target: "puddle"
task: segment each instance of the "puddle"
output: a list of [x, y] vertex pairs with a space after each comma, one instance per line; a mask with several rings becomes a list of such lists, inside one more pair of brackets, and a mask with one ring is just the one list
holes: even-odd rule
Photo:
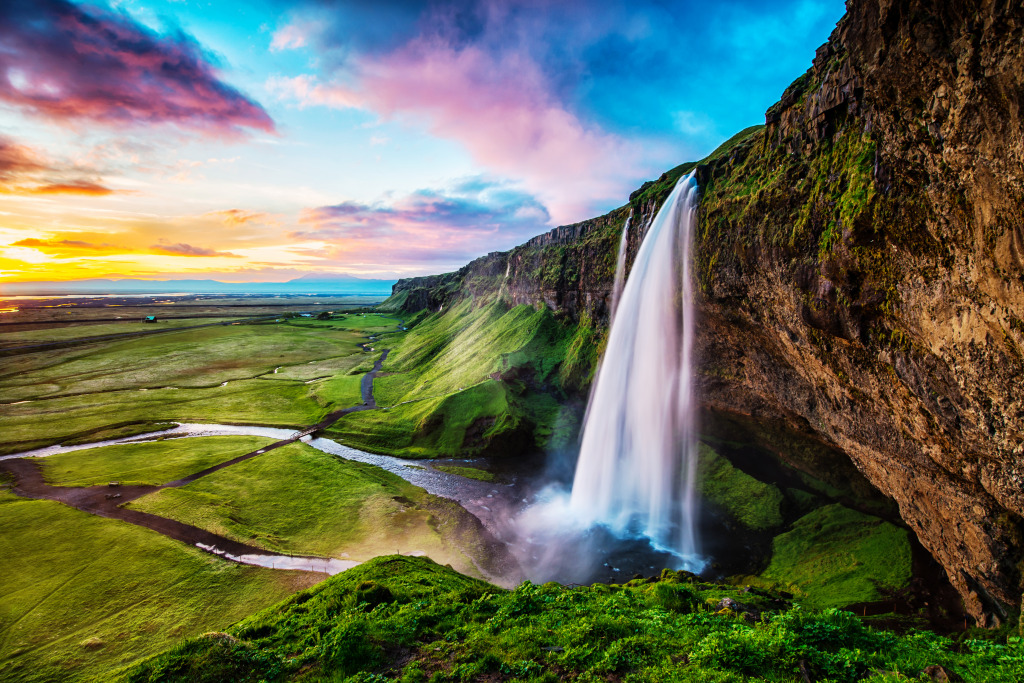
[[324, 573], [334, 575], [358, 566], [360, 562], [327, 558], [277, 555], [245, 554], [236, 556], [209, 545], [197, 542], [196, 546], [205, 551], [238, 563], [266, 568]]

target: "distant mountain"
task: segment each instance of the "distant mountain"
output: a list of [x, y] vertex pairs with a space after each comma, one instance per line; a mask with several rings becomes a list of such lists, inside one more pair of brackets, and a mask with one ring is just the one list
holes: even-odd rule
[[338, 275], [315, 273], [286, 282], [268, 282], [230, 283], [213, 280], [186, 280], [92, 279], [69, 281], [48, 281], [0, 283], [0, 297], [11, 296], [79, 294], [85, 295], [102, 294], [149, 294], [172, 293], [220, 294], [288, 294], [389, 296], [395, 280], [363, 279], [343, 274]]

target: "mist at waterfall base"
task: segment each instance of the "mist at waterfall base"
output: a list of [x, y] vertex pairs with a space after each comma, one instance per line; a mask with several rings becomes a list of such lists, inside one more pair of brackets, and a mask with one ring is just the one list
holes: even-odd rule
[[534, 581], [556, 580], [564, 582], [622, 581], [634, 574], [648, 575], [665, 567], [700, 572], [706, 563], [699, 553], [695, 488], [698, 436], [693, 382], [694, 312], [690, 251], [696, 223], [697, 184], [691, 175], [681, 179], [647, 228], [628, 278], [623, 285], [629, 220], [624, 228], [613, 293], [611, 329], [590, 397], [571, 489], [554, 484], [538, 492], [534, 502], [512, 519], [518, 539], [514, 549], [526, 577]]

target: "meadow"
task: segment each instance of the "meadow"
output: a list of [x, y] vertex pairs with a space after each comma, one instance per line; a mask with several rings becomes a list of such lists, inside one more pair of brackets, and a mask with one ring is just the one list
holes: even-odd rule
[[69, 349], [37, 351], [4, 359], [0, 373], [0, 388], [6, 404], [0, 416], [0, 453], [12, 453], [55, 443], [100, 439], [113, 430], [131, 427], [140, 432], [170, 421], [219, 422], [300, 428], [318, 421], [328, 412], [361, 403], [359, 379], [379, 356], [360, 347], [368, 334], [394, 327], [396, 321], [375, 315], [348, 314], [333, 320], [293, 319], [285, 322], [219, 326], [105, 342], [101, 341]]
[[65, 681], [110, 680], [111, 672], [186, 638], [224, 628], [242, 618], [326, 577], [322, 574], [280, 571], [233, 564], [145, 529], [114, 520], [97, 517], [51, 501], [25, 500], [0, 488], [0, 554], [3, 558], [0, 587], [0, 678], [5, 681]]
[[37, 460], [46, 481], [49, 485], [82, 487], [106, 484], [113, 480], [125, 485], [162, 485], [274, 443], [270, 438], [242, 436], [212, 436], [210, 437], [169, 439], [129, 444], [118, 444], [53, 455]]
[[363, 561], [381, 554], [400, 552], [424, 554], [467, 573], [478, 574], [474, 561], [481, 552], [480, 539], [475, 536], [472, 524], [465, 524], [470, 514], [452, 502], [435, 497], [380, 468], [344, 460], [298, 442], [213, 473], [183, 487], [164, 489], [131, 502], [130, 508], [181, 521], [238, 541], [275, 552], [332, 557]]

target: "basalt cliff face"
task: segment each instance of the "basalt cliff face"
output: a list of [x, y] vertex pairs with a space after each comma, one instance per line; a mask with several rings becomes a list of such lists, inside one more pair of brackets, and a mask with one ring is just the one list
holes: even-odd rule
[[[900, 516], [943, 567], [978, 622], [992, 624], [1018, 611], [1024, 567], [1024, 211], [1024, 11], [1017, 2], [973, 0], [850, 0], [847, 13], [812, 65], [766, 114], [766, 127], [746, 130], [695, 167], [702, 192], [697, 250], [701, 308], [702, 396], [712, 418], [743, 426], [796, 467], [821, 473], [853, 465], [899, 507]], [[448, 276], [399, 281], [393, 303], [411, 310], [439, 307], [453, 297], [499, 295], [514, 303], [546, 304], [574, 324], [605, 325], [620, 229], [632, 211], [628, 255], [634, 256], [649, 218], [689, 163], [640, 188], [626, 206], [605, 216], [540, 237], [510, 252], [489, 255]]]

